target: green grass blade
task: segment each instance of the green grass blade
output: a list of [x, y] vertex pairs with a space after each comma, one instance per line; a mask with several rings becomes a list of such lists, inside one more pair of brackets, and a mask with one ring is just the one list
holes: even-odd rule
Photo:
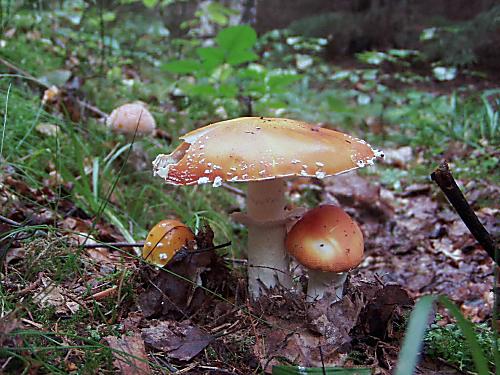
[[395, 375], [412, 375], [417, 364], [418, 359], [424, 336], [428, 326], [428, 318], [432, 310], [433, 304], [438, 297], [436, 296], [424, 296], [417, 302], [410, 316], [410, 318], [403, 343], [398, 359], [398, 364], [396, 370]]
[[12, 83], [9, 83], [9, 84], [6, 96], [5, 105], [4, 115], [3, 124], [2, 134], [0, 142], [0, 161], [2, 161], [5, 136], [7, 119], [8, 109], [9, 98], [11, 89]]
[[94, 158], [93, 163], [92, 177], [93, 183], [93, 197], [95, 202], [98, 202], [99, 196], [99, 168], [100, 170], [99, 163], [99, 158], [97, 157], [98, 158]]

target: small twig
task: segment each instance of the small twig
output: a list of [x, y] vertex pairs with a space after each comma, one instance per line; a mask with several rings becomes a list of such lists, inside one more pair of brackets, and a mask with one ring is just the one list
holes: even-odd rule
[[107, 297], [116, 293], [118, 287], [115, 285], [113, 285], [113, 286], [102, 291], [96, 293], [86, 298], [87, 300], [92, 299], [99, 301]]
[[242, 190], [235, 187], [231, 185], [226, 183], [222, 183], [222, 187], [227, 190], [237, 195], [244, 197], [246, 197], [246, 193]]
[[16, 73], [26, 77], [35, 82], [39, 85], [45, 87], [43, 88], [48, 88], [48, 86], [44, 83], [29, 73], [25, 71], [6, 60], [0, 57], [0, 63], [4, 65]]
[[98, 248], [102, 247], [106, 248], [125, 247], [142, 247], [144, 246], [144, 242], [133, 243], [125, 242], [114, 242], [110, 243], [99, 243], [85, 244], [81, 247], [86, 248]]
[[18, 227], [22, 226], [22, 224], [8, 218], [4, 216], [0, 215], [0, 221], [12, 226], [18, 226]]
[[322, 367], [322, 369], [323, 375], [326, 375], [326, 370], [324, 360], [323, 353], [321, 345], [322, 344], [318, 345], [320, 356]]
[[498, 260], [496, 257], [496, 247], [490, 235], [481, 223], [472, 209], [456, 183], [453, 177], [446, 161], [443, 161], [435, 171], [431, 175], [432, 180], [434, 180], [446, 196], [451, 205], [452, 205], [474, 237], [493, 260], [498, 264]]
[[187, 251], [187, 254], [193, 254], [206, 252], [215, 250], [230, 246], [231, 245], [231, 241], [224, 243], [219, 245], [213, 246], [206, 248], [198, 250], [192, 251]]

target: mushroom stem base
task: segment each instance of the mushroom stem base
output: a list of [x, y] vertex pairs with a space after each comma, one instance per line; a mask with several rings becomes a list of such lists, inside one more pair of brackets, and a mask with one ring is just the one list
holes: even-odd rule
[[316, 271], [310, 269], [308, 274], [309, 278], [306, 301], [312, 302], [323, 298], [324, 294], [328, 291], [336, 295], [334, 301], [338, 301], [342, 299], [344, 286], [347, 276], [347, 272], [340, 273]]
[[247, 214], [249, 220], [245, 223], [248, 227], [248, 285], [250, 294], [253, 299], [257, 298], [266, 290], [280, 285], [285, 288], [290, 288], [292, 283], [289, 271], [289, 259], [285, 249], [284, 242], [286, 231], [285, 208], [286, 204], [285, 195], [285, 182], [281, 179], [276, 179], [250, 183], [248, 187], [247, 202]]

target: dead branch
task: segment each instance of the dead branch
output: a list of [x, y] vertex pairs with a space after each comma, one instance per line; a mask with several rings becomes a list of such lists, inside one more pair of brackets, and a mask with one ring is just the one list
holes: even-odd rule
[[456, 183], [453, 177], [446, 161], [443, 161], [435, 171], [431, 175], [432, 180], [437, 184], [446, 196], [451, 205], [452, 205], [474, 237], [493, 260], [498, 264], [498, 260], [496, 252], [496, 247], [490, 235], [481, 223], [472, 209]]

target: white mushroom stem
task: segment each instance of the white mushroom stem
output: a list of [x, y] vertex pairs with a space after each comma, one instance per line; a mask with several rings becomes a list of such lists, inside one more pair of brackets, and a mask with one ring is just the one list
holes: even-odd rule
[[248, 227], [248, 284], [251, 297], [256, 299], [267, 289], [280, 285], [285, 288], [290, 288], [292, 283], [289, 268], [289, 259], [284, 244], [286, 225], [289, 215], [285, 210], [286, 203], [285, 196], [285, 183], [283, 179], [275, 179], [248, 183], [247, 196], [247, 214], [232, 216], [237, 220]]
[[342, 300], [344, 286], [347, 276], [347, 272], [339, 273], [329, 272], [325, 272], [314, 270], [309, 270], [308, 273], [309, 278], [308, 283], [307, 296], [306, 301], [311, 302], [323, 298], [325, 292], [329, 291], [337, 296], [335, 301]]

